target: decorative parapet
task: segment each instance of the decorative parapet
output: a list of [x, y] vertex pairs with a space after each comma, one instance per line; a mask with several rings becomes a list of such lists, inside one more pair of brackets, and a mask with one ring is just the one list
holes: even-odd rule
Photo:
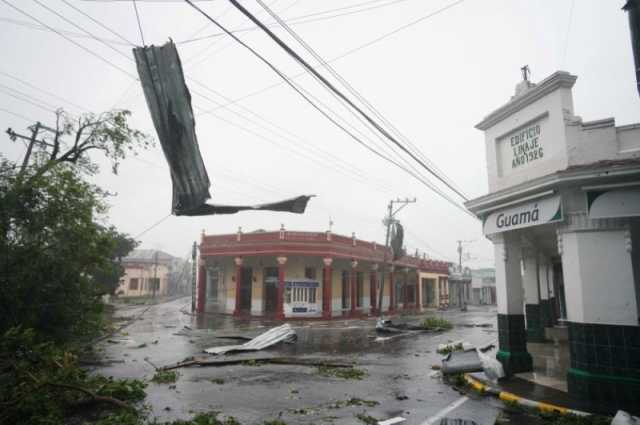
[[[350, 237], [324, 232], [285, 231], [282, 227], [279, 231], [271, 232], [242, 233], [240, 228], [237, 234], [209, 235], [203, 235], [200, 247], [201, 255], [212, 257], [258, 256], [263, 255], [279, 256], [284, 254], [291, 255], [315, 256], [381, 263], [386, 259], [392, 258], [390, 249], [378, 244], [354, 238], [355, 234]], [[396, 265], [435, 273], [448, 274], [448, 262], [410, 256], [406, 256], [396, 261]]]

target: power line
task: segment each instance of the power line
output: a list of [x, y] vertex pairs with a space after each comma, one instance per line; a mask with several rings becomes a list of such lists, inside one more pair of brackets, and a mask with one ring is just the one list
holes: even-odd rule
[[137, 235], [132, 238], [135, 239], [136, 239], [140, 237], [156, 227], [163, 222], [172, 215], [170, 212], [169, 214], [160, 219], [152, 225]]
[[55, 108], [51, 109], [40, 104], [34, 102], [30, 100], [24, 98], [4, 89], [0, 88], [0, 92], [4, 92], [3, 93], [16, 99], [32, 105], [48, 112], [55, 112]]
[[75, 10], [89, 19], [93, 22], [105, 29], [131, 46], [135, 46], [134, 43], [129, 40], [102, 23], [91, 16], [82, 10], [75, 6], [67, 0], [60, 0], [68, 6]]
[[[359, 51], [379, 42], [389, 37], [413, 26], [425, 20], [435, 16], [463, 2], [465, 0], [458, 0], [446, 6], [401, 26], [379, 36], [371, 40], [346, 51], [341, 54], [326, 61], [328, 63], [332, 63], [343, 58]], [[269, 90], [287, 83], [283, 81], [280, 81], [244, 95], [236, 99], [232, 102], [225, 104], [220, 107], [205, 112], [205, 114], [220, 109], [265, 92]], [[307, 74], [308, 73], [304, 71], [288, 77], [294, 79]]]
[[[408, 155], [415, 161], [431, 174], [447, 186], [451, 190], [457, 194], [465, 201], [468, 199], [460, 191], [450, 184], [436, 172], [401, 143], [385, 129], [374, 120], [365, 112], [348, 98], [330, 82], [310, 65], [299, 55], [270, 30], [263, 25], [254, 15], [245, 8], [236, 0], [229, 0], [233, 5], [258, 26], [275, 42], [301, 65], [321, 80], [323, 84], [350, 105], [354, 109], [371, 125]], [[188, 0], [185, 0], [194, 7], [198, 7]]]
[[[304, 15], [295, 16], [285, 20], [290, 25], [299, 25], [317, 22], [360, 13], [393, 5], [410, 0], [372, 0], [354, 5], [331, 9]], [[196, 38], [191, 37], [177, 42], [175, 44], [185, 44], [204, 40], [210, 38], [224, 36], [225, 32], [219, 32]], [[348, 12], [324, 16], [332, 12], [367, 4], [380, 2], [381, 1], [389, 1], [384, 4], [356, 10]], [[230, 31], [233, 33], [248, 32], [258, 30], [259, 26], [249, 26]], [[277, 23], [271, 22], [265, 25], [269, 27], [278, 27]]]
[[[17, 19], [2, 17], [0, 17], [0, 21], [9, 23], [27, 28], [32, 29], [49, 32], [54, 32], [51, 29], [44, 26]], [[55, 28], [55, 32], [57, 32], [62, 33], [71, 37], [80, 38], [94, 38], [83, 34], [71, 31]], [[112, 44], [119, 45], [126, 45], [126, 44], [117, 40], [110, 39], [104, 38], [100, 38], [101, 40]]]
[[80, 48], [91, 55], [97, 58], [106, 63], [112, 67], [122, 72], [132, 78], [137, 78], [128, 71], [105, 58], [70, 38], [70, 37], [46, 24], [37, 18], [14, 5], [7, 0], [0, 0], [18, 12], [28, 17], [42, 25], [46, 27], [51, 31], [56, 33], [71, 43]]
[[66, 22], [78, 29], [82, 31], [95, 40], [99, 42], [127, 59], [130, 59], [128, 55], [125, 54], [111, 45], [103, 41], [82, 27], [78, 25], [58, 12], [45, 5], [39, 0], [32, 0], [36, 3], [47, 10]]
[[46, 90], [32, 84], [25, 80], [0, 70], [0, 74], [1, 74], [9, 78], [19, 82], [31, 88], [41, 92], [64, 102], [76, 108], [81, 110], [88, 111], [87, 109], [73, 102]]
[[438, 194], [457, 208], [475, 218], [476, 217], [433, 185], [432, 183], [425, 180], [418, 175], [392, 159], [387, 157], [368, 145], [332, 117], [315, 103], [291, 81], [276, 67], [251, 47], [244, 42], [215, 20], [190, 0], [183, 0], [195, 9], [257, 57], [278, 75], [306, 101], [335, 125], [364, 147], [378, 156], [395, 165], [409, 174]]
[[146, 46], [146, 43], [145, 43], [143, 31], [138, 10], [136, 0], [132, 0], [136, 18], [143, 46]]
[[431, 161], [426, 158], [422, 152], [405, 136], [394, 126], [360, 93], [347, 81], [310, 46], [276, 14], [261, 0], [256, 1], [304, 48], [313, 55], [316, 60], [321, 64], [340, 82], [347, 88], [347, 90], [365, 105], [378, 119], [382, 120], [384, 124], [391, 128], [399, 137], [413, 149], [413, 152], [445, 179], [451, 186], [455, 186], [462, 194], [462, 191], [440, 170]]
[[33, 119], [27, 117], [23, 115], [4, 108], [0, 108], [0, 112], [1, 111], [19, 118], [24, 119], [24, 120], [29, 122], [33, 122]]

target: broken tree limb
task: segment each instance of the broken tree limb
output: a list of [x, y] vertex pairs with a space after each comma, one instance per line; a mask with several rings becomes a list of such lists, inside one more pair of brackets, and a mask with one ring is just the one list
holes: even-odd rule
[[217, 367], [237, 365], [248, 364], [267, 364], [290, 365], [294, 365], [316, 367], [350, 368], [354, 367], [354, 363], [347, 363], [315, 358], [311, 358], [273, 357], [251, 358], [222, 360], [218, 360], [206, 357], [192, 357], [178, 363], [158, 368], [159, 371], [166, 371], [185, 367], [198, 366], [206, 366]]
[[121, 400], [112, 397], [99, 395], [85, 388], [74, 385], [68, 384], [49, 382], [48, 381], [41, 384], [43, 386], [50, 386], [56, 388], [71, 390], [75, 391], [80, 392], [90, 397], [90, 399], [77, 404], [97, 403], [101, 403], [100, 402], [114, 405], [115, 406], [126, 409], [133, 409], [133, 407]]

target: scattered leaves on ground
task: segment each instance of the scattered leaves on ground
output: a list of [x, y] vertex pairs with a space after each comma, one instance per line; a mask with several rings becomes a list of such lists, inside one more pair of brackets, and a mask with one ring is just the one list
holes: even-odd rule
[[178, 372], [174, 371], [160, 371], [156, 372], [152, 379], [152, 382], [163, 384], [161, 383], [173, 383], [177, 380], [179, 375]]
[[342, 368], [343, 367], [317, 366], [317, 373], [322, 376], [329, 377], [336, 377], [346, 379], [361, 380], [367, 376], [367, 372], [361, 369], [358, 369], [354, 367]]

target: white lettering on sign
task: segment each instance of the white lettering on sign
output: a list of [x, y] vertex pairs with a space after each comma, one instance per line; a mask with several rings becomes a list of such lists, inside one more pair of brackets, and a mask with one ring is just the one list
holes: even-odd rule
[[487, 215], [484, 220], [483, 229], [483, 234], [492, 234], [522, 228], [550, 223], [562, 220], [561, 200], [560, 196], [553, 196], [512, 207], [495, 211]]
[[540, 146], [540, 139], [541, 129], [540, 124], [534, 124], [523, 129], [510, 136], [509, 139], [513, 155], [510, 168], [515, 169], [530, 162], [543, 158], [544, 154], [544, 150], [542, 146]]

